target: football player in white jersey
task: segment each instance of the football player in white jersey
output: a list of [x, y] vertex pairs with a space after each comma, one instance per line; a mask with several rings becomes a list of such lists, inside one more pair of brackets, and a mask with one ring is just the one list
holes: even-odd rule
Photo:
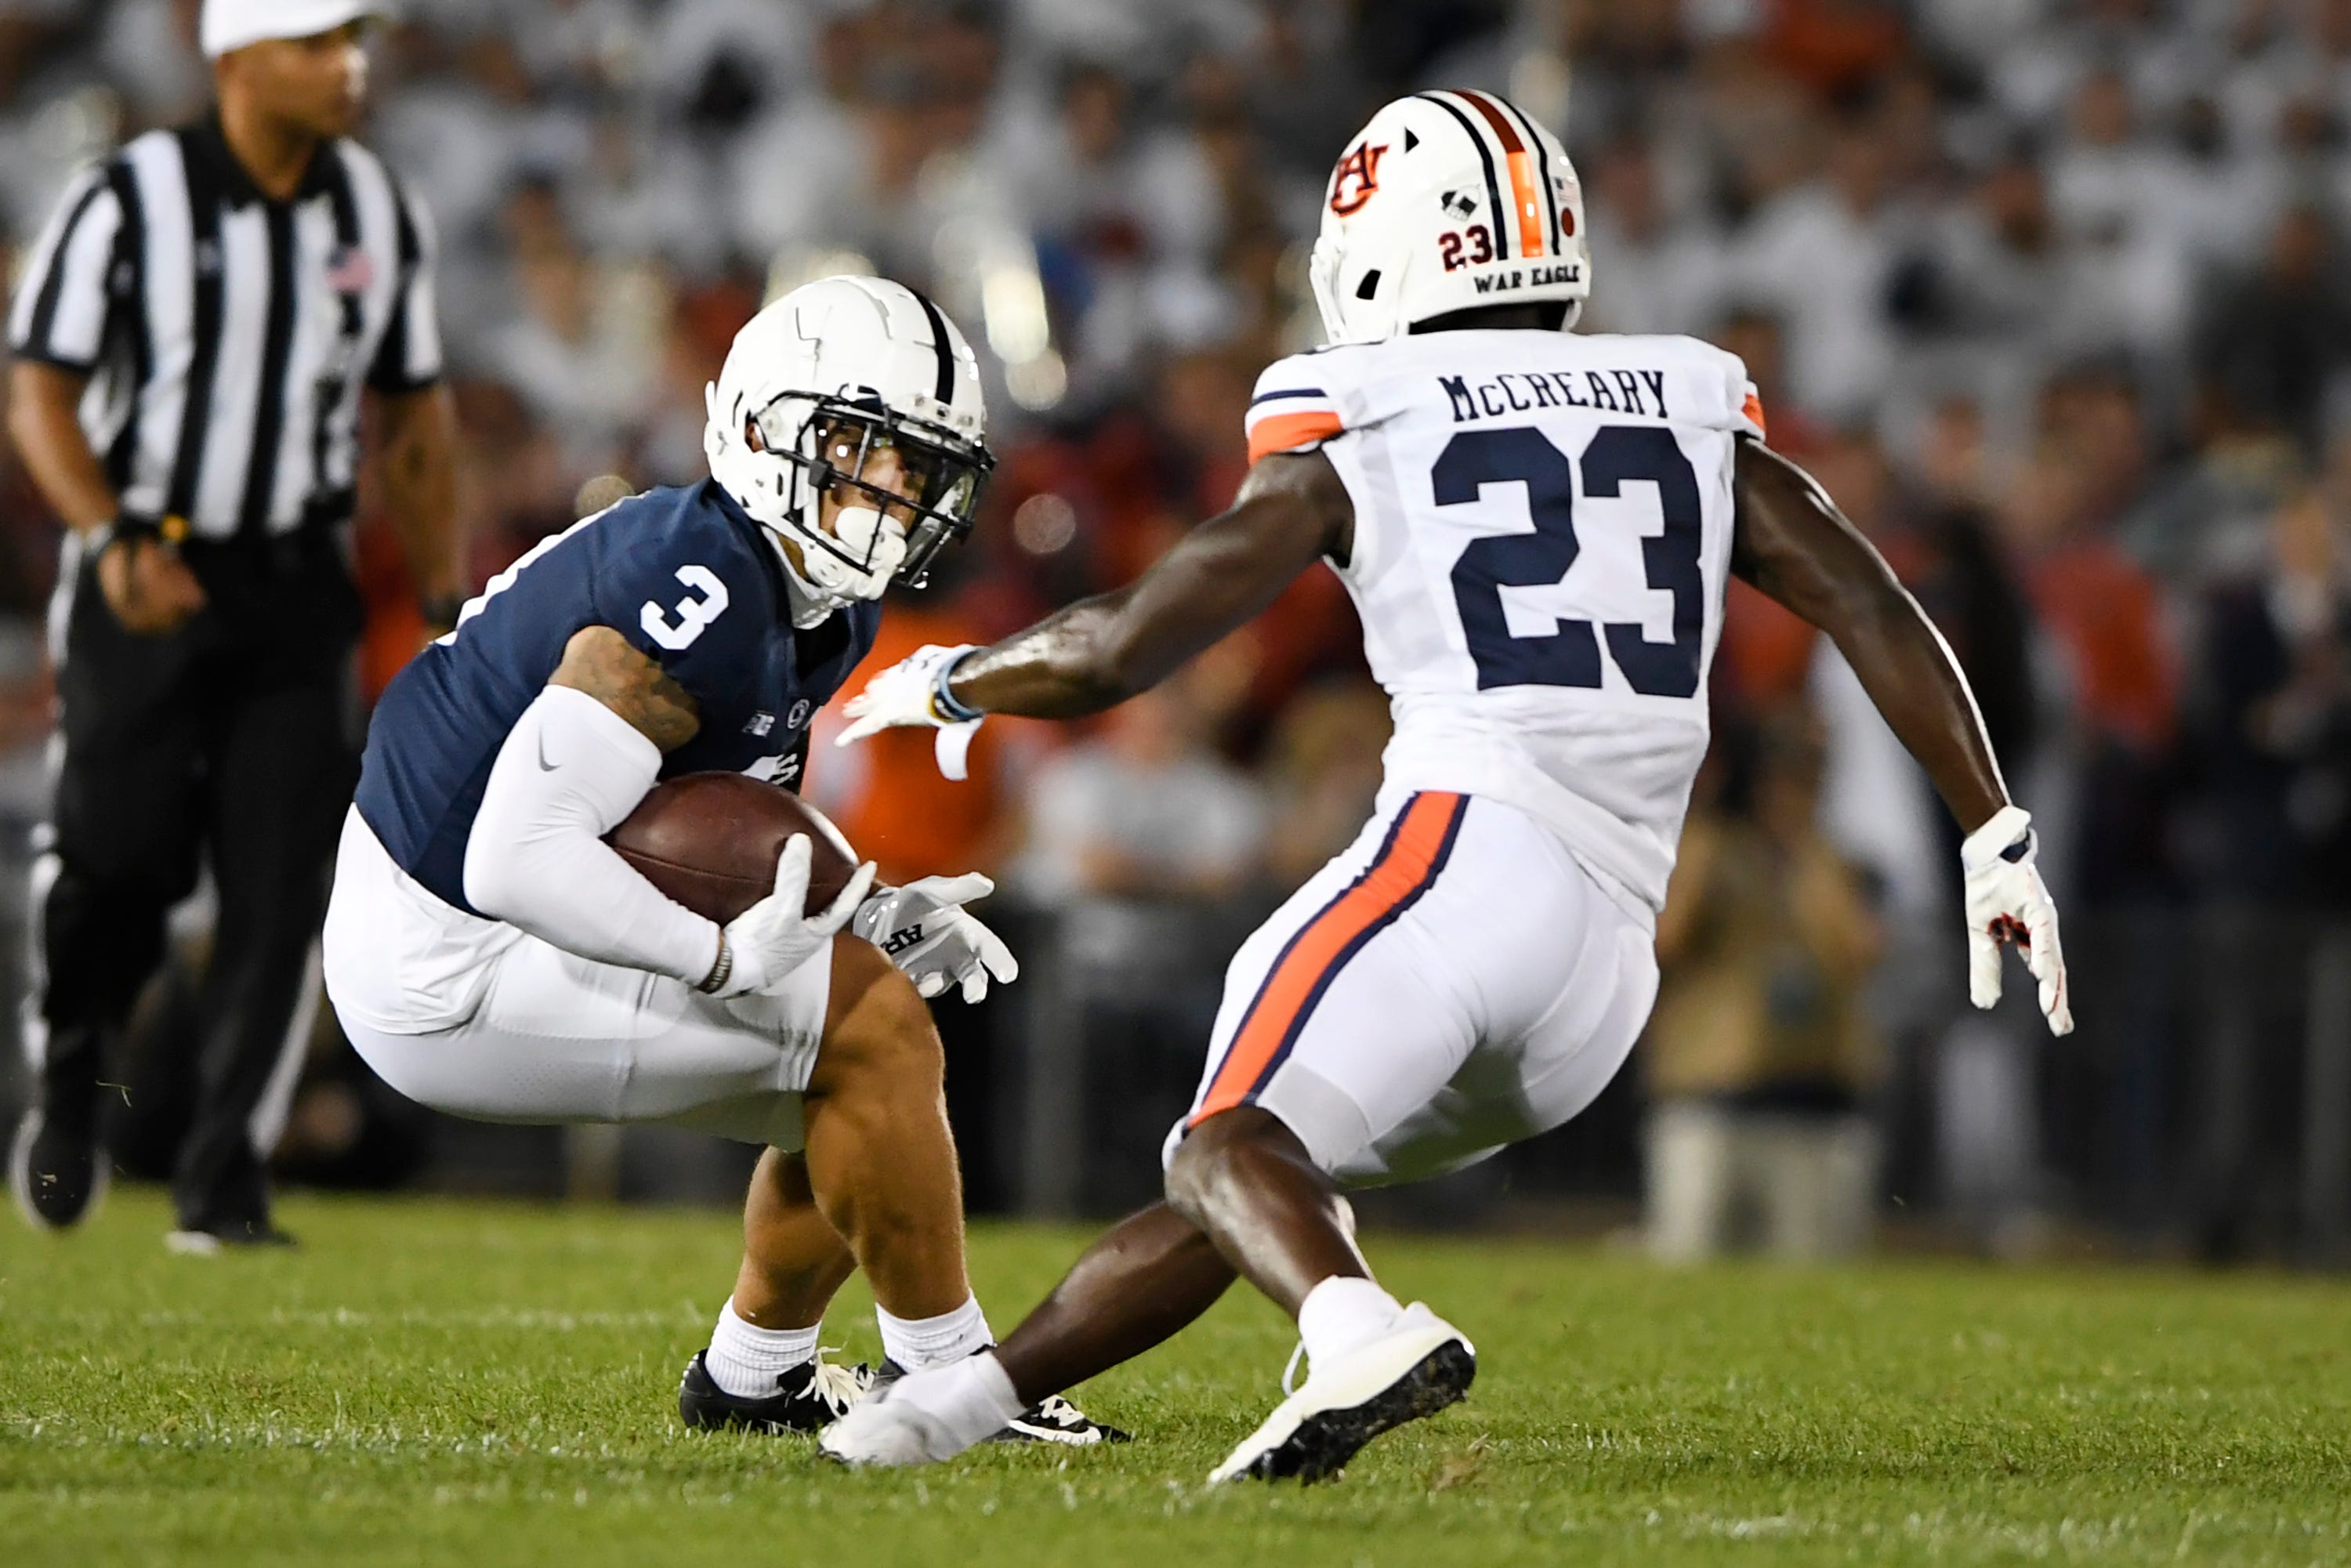
[[987, 713], [1075, 717], [1140, 692], [1265, 608], [1298, 572], [1326, 560], [1350, 589], [1395, 721], [1379, 805], [1359, 840], [1297, 893], [1234, 957], [1196, 1101], [1166, 1143], [1166, 1200], [1112, 1231], [997, 1351], [901, 1381], [831, 1427], [824, 1451], [855, 1464], [943, 1459], [998, 1427], [1009, 1412], [1140, 1353], [1191, 1322], [1241, 1274], [1296, 1317], [1311, 1375], [1209, 1478], [1325, 1478], [1378, 1433], [1458, 1400], [1475, 1375], [1474, 1351], [1458, 1328], [1381, 1290], [1355, 1244], [1342, 1189], [1454, 1170], [1580, 1113], [1619, 1070], [1651, 1009], [1657, 979], [1652, 943], [1692, 782], [1708, 741], [1707, 677], [1729, 577], [1740, 576], [1828, 632], [1961, 823], [1973, 1000], [1989, 1007], [2000, 990], [2002, 944], [2023, 948], [2052, 1030], [2071, 1029], [2055, 912], [2036, 869], [2031, 819], [2010, 800], [1966, 684], [1930, 622], [1812, 479], [1764, 445], [1763, 410], [1737, 358], [1687, 337], [1568, 336], [1592, 282], [1579, 189], [1562, 146], [1510, 103], [1482, 92], [1428, 92], [1390, 103], [1351, 144], [1332, 177], [1311, 277], [1332, 345], [1269, 369], [1249, 413], [1252, 466], [1233, 507], [1192, 532], [1139, 580], [987, 649], [930, 648], [876, 677], [852, 704], [845, 740], [889, 725], [940, 726], [942, 762]]

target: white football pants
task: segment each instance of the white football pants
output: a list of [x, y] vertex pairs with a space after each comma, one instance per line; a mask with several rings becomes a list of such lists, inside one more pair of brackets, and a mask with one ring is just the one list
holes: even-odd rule
[[1485, 798], [1389, 789], [1357, 841], [1316, 874], [1244, 944], [1232, 962], [1195, 1106], [1166, 1140], [1167, 1159], [1199, 1120], [1240, 1104], [1263, 1105], [1297, 1134], [1321, 1166], [1350, 1186], [1416, 1179], [1459, 1168], [1573, 1118], [1595, 1099], [1625, 1061], [1655, 1002], [1657, 977], [1651, 928], [1607, 896], [1554, 832], [1517, 809]]

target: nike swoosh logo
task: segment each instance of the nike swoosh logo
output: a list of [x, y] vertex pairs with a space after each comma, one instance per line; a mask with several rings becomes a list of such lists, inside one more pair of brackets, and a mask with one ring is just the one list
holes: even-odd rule
[[538, 765], [541, 771], [553, 771], [557, 766], [547, 759], [544, 748], [544, 737], [543, 734], [537, 737]]

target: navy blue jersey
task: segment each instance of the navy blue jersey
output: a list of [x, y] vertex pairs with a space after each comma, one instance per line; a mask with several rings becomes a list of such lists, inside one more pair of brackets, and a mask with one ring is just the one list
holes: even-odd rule
[[494, 761], [516, 722], [546, 685], [574, 633], [592, 624], [613, 628], [656, 662], [695, 701], [701, 723], [694, 739], [664, 758], [661, 776], [724, 769], [795, 784], [810, 716], [841, 685], [873, 643], [880, 607], [861, 602], [804, 633], [790, 627], [781, 562], [772, 543], [715, 481], [690, 487], [656, 489], [628, 499], [542, 543], [494, 580], [455, 634], [427, 648], [391, 682], [372, 716], [357, 798], [358, 810], [397, 863], [441, 899], [470, 913], [462, 884], [466, 846]]

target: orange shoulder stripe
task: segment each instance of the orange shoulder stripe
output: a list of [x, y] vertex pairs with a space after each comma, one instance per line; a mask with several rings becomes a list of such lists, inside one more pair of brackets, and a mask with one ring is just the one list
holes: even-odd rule
[[1249, 430], [1249, 458], [1252, 463], [1270, 455], [1286, 452], [1341, 434], [1344, 427], [1339, 414], [1327, 409], [1271, 415], [1257, 422]]

